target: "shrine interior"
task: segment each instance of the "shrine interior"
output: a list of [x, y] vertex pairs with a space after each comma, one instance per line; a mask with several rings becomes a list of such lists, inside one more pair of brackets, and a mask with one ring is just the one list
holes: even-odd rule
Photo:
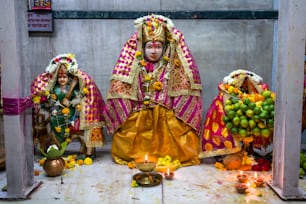
[[108, 1], [104, 0], [29, 0], [25, 1], [11, 0], [0, 8], [0, 203], [7, 203], [139, 203], [158, 204], [179, 203], [260, 203], [275, 204], [284, 203], [297, 204], [306, 202], [306, 22], [306, 0], [240, 0], [232, 1], [196, 0], [192, 1], [176, 0], [139, 1], [131, 0]]

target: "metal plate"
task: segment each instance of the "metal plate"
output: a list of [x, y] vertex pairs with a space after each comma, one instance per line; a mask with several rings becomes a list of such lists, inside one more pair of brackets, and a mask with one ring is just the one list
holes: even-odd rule
[[134, 175], [133, 178], [138, 184], [140, 186], [146, 187], [150, 187], [159, 185], [162, 181], [163, 178], [162, 175], [154, 173], [138, 173]]

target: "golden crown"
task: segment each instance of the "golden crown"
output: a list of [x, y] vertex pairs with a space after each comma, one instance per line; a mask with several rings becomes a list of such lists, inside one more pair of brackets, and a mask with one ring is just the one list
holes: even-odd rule
[[159, 17], [155, 15], [151, 15], [147, 17], [149, 18], [144, 19], [144, 21], [142, 27], [143, 31], [142, 29], [143, 41], [144, 43], [150, 41], [158, 41], [165, 42], [166, 38], [166, 28], [164, 19]]

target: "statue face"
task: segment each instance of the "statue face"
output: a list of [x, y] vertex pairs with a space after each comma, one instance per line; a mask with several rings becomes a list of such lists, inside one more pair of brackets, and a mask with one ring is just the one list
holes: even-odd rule
[[163, 52], [163, 43], [158, 41], [148, 41], [145, 45], [144, 51], [145, 57], [148, 61], [155, 63], [155, 62], [159, 61], [162, 56]]
[[69, 79], [67, 71], [64, 65], [61, 65], [60, 69], [58, 73], [58, 83], [60, 86], [64, 86], [67, 85]]

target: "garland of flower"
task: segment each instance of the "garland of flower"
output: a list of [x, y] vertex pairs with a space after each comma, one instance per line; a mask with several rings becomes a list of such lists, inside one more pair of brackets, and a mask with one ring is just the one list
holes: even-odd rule
[[68, 72], [72, 74], [78, 73], [77, 72], [78, 68], [78, 64], [75, 58], [75, 55], [71, 53], [67, 53], [69, 54], [61, 54], [53, 58], [50, 62], [46, 69], [46, 72], [51, 73], [53, 73], [56, 69], [59, 63], [63, 63], [66, 64]]
[[[153, 83], [153, 87], [155, 91], [161, 91], [163, 88], [163, 83], [160, 81], [156, 79], [153, 74], [154, 70], [154, 66], [152, 63], [148, 62], [145, 61], [141, 52], [137, 50], [136, 54], [136, 58], [139, 62], [137, 63], [139, 64], [144, 77], [144, 80], [143, 85], [145, 88], [144, 105], [149, 105], [150, 103], [150, 91], [149, 87], [152, 82], [154, 79], [157, 80]], [[162, 67], [169, 62], [169, 58], [166, 54], [163, 58], [162, 63], [156, 70], [160, 69]]]
[[[41, 107], [42, 104], [47, 104], [49, 103], [57, 105], [64, 107], [63, 108], [60, 113], [56, 110], [51, 111], [51, 115], [55, 116], [57, 120], [58, 125], [55, 127], [55, 131], [58, 133], [62, 132], [61, 131], [61, 126], [59, 125], [58, 118], [58, 114], [59, 114], [63, 114], [65, 118], [65, 121], [68, 121], [68, 116], [70, 112], [69, 107], [66, 107], [62, 106], [58, 100], [57, 102], [57, 96], [52, 92], [51, 94], [49, 91], [45, 91], [41, 94], [43, 95], [37, 95], [33, 96], [32, 100], [35, 106]], [[85, 86], [80, 93], [81, 98], [85, 96], [90, 92], [88, 90]], [[70, 128], [68, 127], [69, 123], [70, 122], [66, 122], [65, 133], [65, 137], [68, 137], [70, 134]], [[77, 112], [80, 112], [82, 108], [81, 104], [76, 104], [75, 107], [76, 111], [75, 114], [77, 114]]]
[[253, 80], [257, 83], [258, 83], [262, 82], [263, 78], [258, 75], [253, 72], [246, 70], [238, 69], [240, 70], [236, 70], [230, 73], [228, 76], [224, 77], [223, 82], [225, 84], [235, 84], [235, 80], [236, 82], [238, 77], [238, 79], [241, 77], [248, 76], [252, 78], [252, 80]]

